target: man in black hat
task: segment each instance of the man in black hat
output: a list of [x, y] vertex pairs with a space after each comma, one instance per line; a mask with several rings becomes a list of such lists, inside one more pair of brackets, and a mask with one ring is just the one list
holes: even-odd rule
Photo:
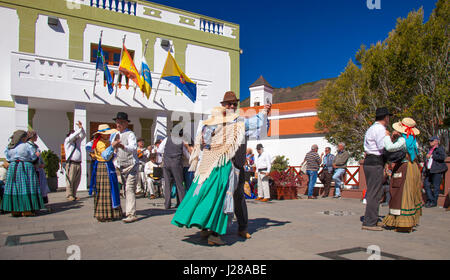
[[116, 153], [115, 165], [119, 173], [126, 192], [126, 217], [122, 222], [129, 223], [137, 221], [136, 212], [136, 186], [138, 175], [139, 160], [137, 154], [137, 143], [135, 134], [127, 128], [130, 121], [127, 114], [123, 112], [119, 112], [116, 118], [112, 119], [116, 122], [116, 128], [118, 131], [113, 139], [116, 139], [111, 143]]
[[364, 144], [365, 158], [363, 168], [366, 178], [367, 187], [366, 194], [366, 201], [367, 201], [362, 230], [382, 231], [383, 229], [378, 222], [379, 207], [383, 192], [384, 164], [385, 164], [383, 156], [384, 146], [383, 140], [387, 133], [388, 133], [386, 128], [390, 122], [390, 116], [393, 116], [386, 107], [376, 109], [375, 123], [367, 130], [365, 135]]
[[255, 157], [255, 161], [256, 171], [257, 172], [256, 176], [258, 179], [258, 196], [257, 200], [264, 202], [266, 202], [270, 200], [269, 178], [267, 175], [270, 173], [272, 161], [270, 156], [265, 152], [262, 144], [257, 144], [257, 147], [256, 147], [258, 155]]
[[137, 153], [139, 161], [139, 173], [137, 181], [137, 186], [136, 195], [143, 195], [145, 192], [147, 183], [145, 182], [147, 181], [144, 172], [145, 164], [148, 162], [150, 154], [150, 150], [146, 147], [145, 146], [145, 139], [141, 137], [141, 138], [137, 139]]

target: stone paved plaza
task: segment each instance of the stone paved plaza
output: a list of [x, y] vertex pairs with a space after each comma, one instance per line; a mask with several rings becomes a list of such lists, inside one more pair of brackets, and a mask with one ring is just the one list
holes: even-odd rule
[[[303, 199], [282, 201], [276, 200], [266, 203], [247, 200], [249, 215], [249, 231], [252, 235], [251, 239], [245, 241], [236, 235], [237, 225], [235, 220], [222, 239], [228, 244], [221, 247], [209, 247], [206, 241], [200, 237], [198, 228], [180, 229], [170, 224], [175, 210], [164, 210], [162, 199], [151, 200], [144, 198], [137, 199], [138, 221], [131, 224], [120, 222], [99, 223], [93, 217], [93, 198], [89, 197], [87, 192], [79, 192], [80, 201], [66, 202], [64, 191], [49, 194], [51, 212], [34, 217], [13, 218], [10, 214], [0, 215], [0, 259], [22, 259], [65, 260], [73, 257], [75, 252], [72, 248], [79, 248], [81, 259], [133, 259], [156, 260], [287, 260], [298, 259], [321, 260], [343, 258], [357, 260], [363, 260], [373, 256], [366, 251], [369, 246], [381, 250], [381, 259], [450, 259], [450, 213], [441, 208], [424, 209], [420, 225], [414, 233], [399, 233], [388, 230], [377, 232], [362, 231], [360, 219], [364, 212], [365, 206], [357, 199], [335, 199], [331, 198], [314, 200]], [[380, 216], [386, 215], [388, 207], [381, 207]]]

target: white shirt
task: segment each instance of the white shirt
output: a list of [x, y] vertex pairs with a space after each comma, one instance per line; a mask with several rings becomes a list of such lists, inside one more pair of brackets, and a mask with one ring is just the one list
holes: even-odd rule
[[259, 169], [262, 169], [267, 168], [267, 170], [261, 172], [270, 172], [272, 160], [271, 161], [271, 156], [267, 153], [263, 151], [263, 153], [256, 155], [255, 156], [255, 161], [256, 171], [258, 172]]
[[156, 167], [160, 167], [159, 165], [152, 162], [153, 161], [148, 161], [145, 165], [144, 172], [146, 176], [147, 179], [149, 179], [149, 175], [153, 176], [153, 168]]
[[383, 154], [384, 144], [384, 138], [386, 135], [386, 128], [380, 123], [379, 122], [375, 122], [367, 131], [365, 135], [364, 142], [364, 150], [367, 154], [378, 155], [378, 156]]
[[[72, 156], [70, 160], [73, 161], [81, 162], [82, 161], [81, 150], [81, 142], [85, 137], [85, 133], [84, 128], [79, 129], [77, 126], [77, 130], [66, 138], [64, 142], [65, 156], [68, 161], [69, 157], [74, 149], [75, 149]], [[76, 145], [76, 150], [75, 148]]]
[[151, 154], [152, 152], [152, 154], [156, 154], [157, 156], [156, 162], [159, 164], [163, 163], [162, 162], [163, 152], [160, 152], [159, 148], [155, 146], [152, 150]]

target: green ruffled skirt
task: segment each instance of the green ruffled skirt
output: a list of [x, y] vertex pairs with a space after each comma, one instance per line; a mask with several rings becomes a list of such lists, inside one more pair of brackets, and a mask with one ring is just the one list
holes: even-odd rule
[[214, 168], [209, 177], [205, 180], [197, 194], [196, 191], [198, 184], [198, 178], [195, 179], [177, 210], [171, 223], [179, 227], [185, 227], [190, 228], [194, 226], [200, 229], [208, 229], [222, 235], [226, 233], [228, 221], [228, 216], [224, 212], [223, 206], [228, 186], [228, 181], [232, 165], [231, 160], [223, 166]]

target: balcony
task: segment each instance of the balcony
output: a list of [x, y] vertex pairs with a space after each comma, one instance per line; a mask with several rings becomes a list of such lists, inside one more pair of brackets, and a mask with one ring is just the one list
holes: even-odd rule
[[[201, 113], [201, 106], [196, 106], [186, 97], [181, 95], [174, 85], [166, 81], [162, 81], [158, 90], [156, 103], [152, 102], [152, 96], [149, 101], [139, 89], [135, 89], [134, 82], [130, 81], [123, 76], [121, 82], [115, 87], [113, 93], [109, 94], [104, 78], [104, 74], [100, 69], [95, 77], [95, 64], [92, 63], [46, 57], [27, 53], [11, 52], [11, 91], [13, 96], [26, 97], [46, 101], [51, 100], [80, 103], [130, 107], [140, 109], [151, 109]], [[197, 96], [205, 95], [213, 82], [192, 77], [198, 86]], [[161, 73], [152, 73], [153, 87], [153, 95]], [[110, 66], [109, 68], [117, 84], [118, 66]], [[96, 77], [96, 85], [94, 90], [94, 81]]]

